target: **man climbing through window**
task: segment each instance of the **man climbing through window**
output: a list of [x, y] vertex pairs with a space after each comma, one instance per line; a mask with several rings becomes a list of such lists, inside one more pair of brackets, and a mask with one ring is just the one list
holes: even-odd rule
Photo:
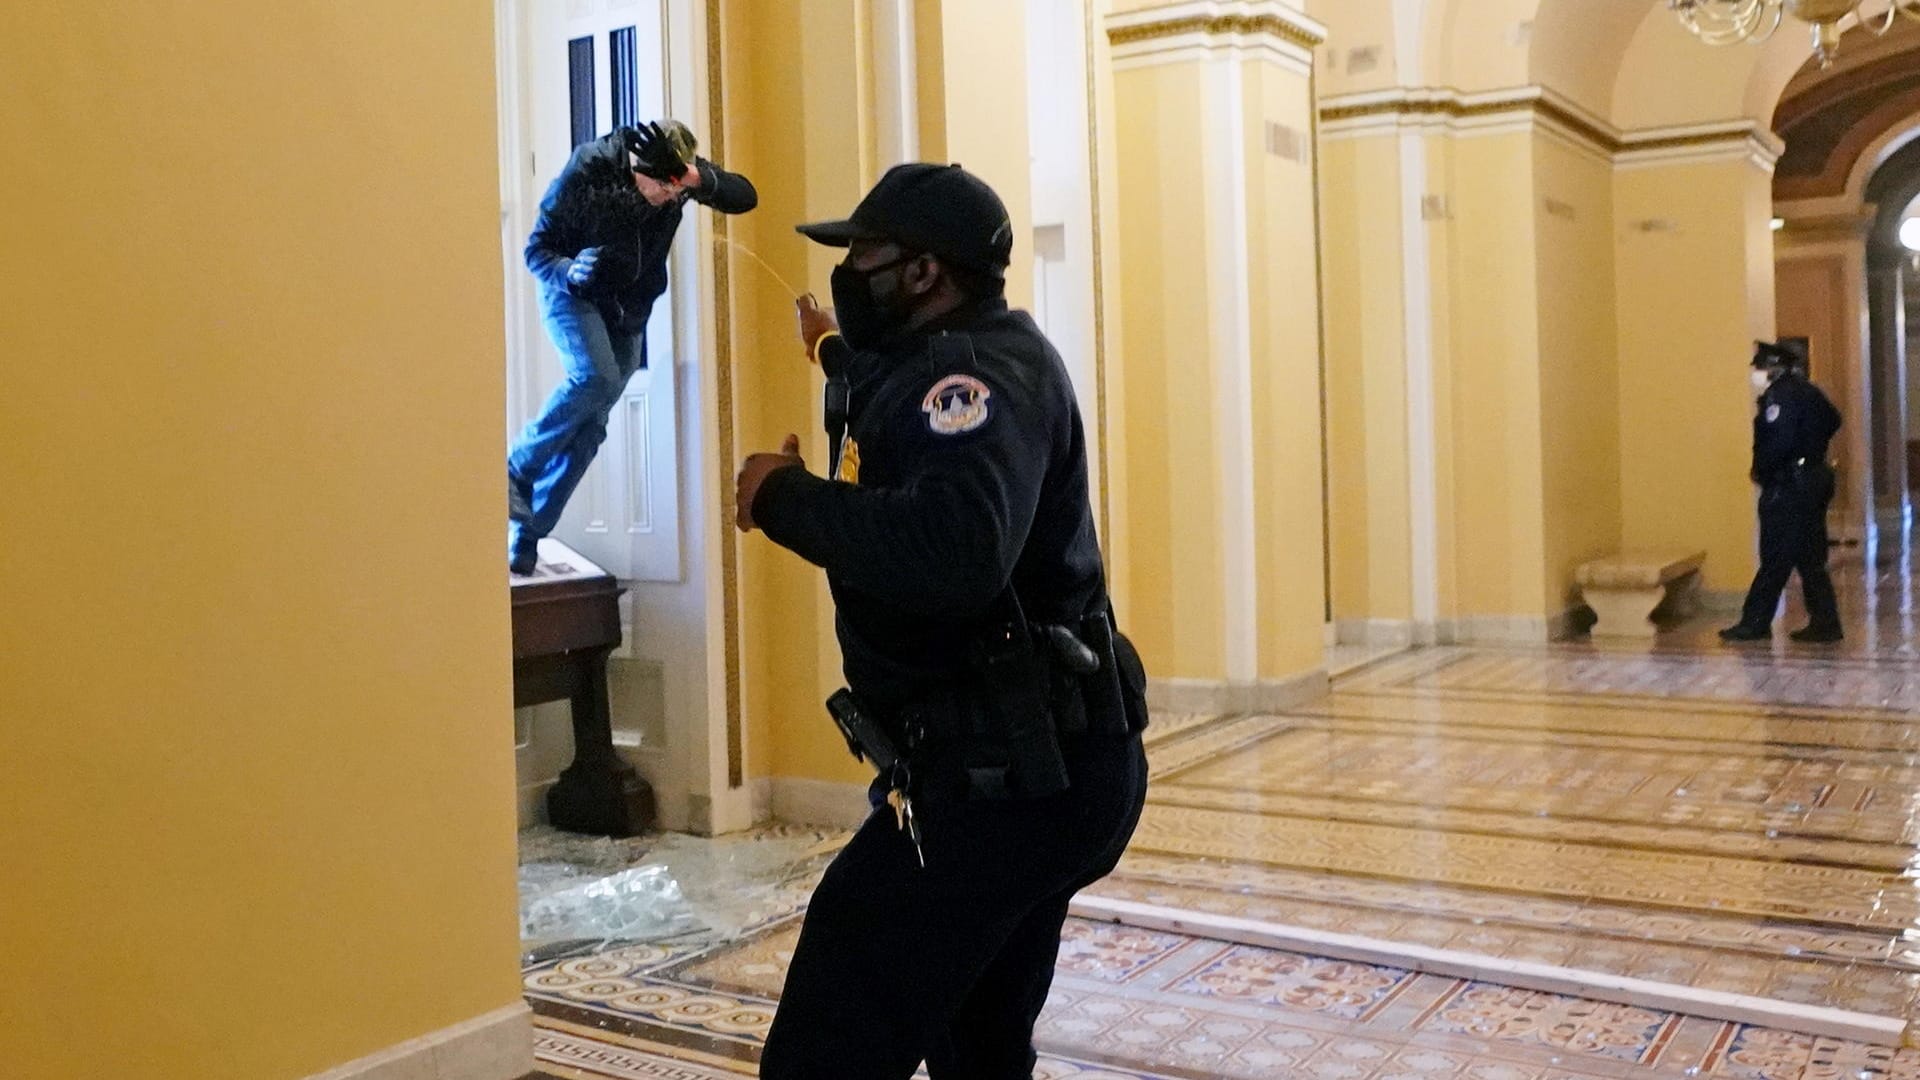
[[723, 213], [742, 214], [757, 206], [757, 192], [749, 181], [696, 156], [697, 142], [685, 124], [670, 119], [617, 130], [578, 147], [543, 199], [538, 220], [525, 248], [525, 263], [538, 281], [544, 323], [562, 358], [566, 377], [512, 445], [508, 458], [510, 570], [517, 575], [533, 573], [539, 540], [551, 532], [607, 433], [607, 421], [633, 373], [647, 365], [645, 331], [653, 305], [667, 288], [669, 251], [688, 198]]

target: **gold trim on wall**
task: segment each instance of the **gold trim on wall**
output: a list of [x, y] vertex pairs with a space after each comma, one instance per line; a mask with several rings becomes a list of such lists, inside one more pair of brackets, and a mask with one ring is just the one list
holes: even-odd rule
[[1115, 27], [1108, 31], [1111, 45], [1118, 46], [1197, 33], [1213, 36], [1247, 36], [1270, 35], [1311, 51], [1326, 41], [1325, 35], [1275, 14], [1268, 13], [1256, 15], [1235, 14], [1190, 16]]
[[1588, 118], [1535, 90], [1483, 101], [1465, 101], [1456, 96], [1409, 97], [1323, 106], [1317, 118], [1321, 126], [1377, 118], [1404, 120], [1435, 119], [1449, 120], [1533, 119], [1550, 122], [1589, 147], [1611, 157], [1692, 150], [1730, 149], [1751, 144], [1759, 151], [1770, 151], [1764, 132], [1730, 127], [1719, 130], [1662, 132], [1624, 135], [1605, 129]]
[[1082, 0], [1085, 26], [1086, 102], [1090, 189], [1093, 311], [1093, 349], [1096, 410], [1096, 452], [1100, 465], [1098, 498], [1100, 534], [1106, 544], [1111, 544], [1112, 531], [1110, 489], [1109, 423], [1106, 321], [1104, 305], [1104, 256], [1100, 153], [1095, 0]]
[[[737, 450], [734, 418], [730, 246], [726, 242], [731, 227], [726, 215], [708, 215], [716, 242], [712, 244], [714, 333], [713, 360], [716, 380], [718, 504], [724, 516], [719, 547], [722, 593], [724, 696], [729, 789], [744, 787], [744, 734], [741, 677], [739, 539], [732, 526], [732, 491]], [[722, 33], [724, 0], [706, 0], [706, 32], [708, 143], [713, 161], [727, 161]]]

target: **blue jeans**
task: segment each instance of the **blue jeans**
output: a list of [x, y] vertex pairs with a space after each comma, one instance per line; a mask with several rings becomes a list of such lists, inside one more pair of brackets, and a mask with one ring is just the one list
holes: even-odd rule
[[607, 434], [607, 422], [631, 375], [646, 363], [644, 330], [630, 335], [611, 329], [593, 304], [557, 290], [541, 289], [543, 321], [562, 358], [567, 377], [552, 393], [538, 416], [529, 423], [508, 452], [509, 480], [528, 492], [532, 515], [527, 521], [509, 522], [509, 554], [531, 549], [557, 525], [567, 503]]

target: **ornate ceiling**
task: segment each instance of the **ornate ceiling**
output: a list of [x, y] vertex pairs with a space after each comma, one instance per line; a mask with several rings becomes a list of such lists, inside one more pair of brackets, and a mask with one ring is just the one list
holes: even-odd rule
[[1775, 199], [1787, 201], [1843, 195], [1861, 157], [1888, 133], [1920, 122], [1920, 23], [1904, 22], [1885, 38], [1874, 40], [1859, 31], [1849, 35], [1846, 50], [1833, 68], [1823, 71], [1811, 60], [1789, 85], [1773, 118], [1775, 130], [1787, 143], [1776, 172]]

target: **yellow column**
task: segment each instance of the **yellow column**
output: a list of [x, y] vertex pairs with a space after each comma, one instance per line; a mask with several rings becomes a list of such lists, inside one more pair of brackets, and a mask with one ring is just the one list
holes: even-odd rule
[[[11, 1077], [305, 1077], [395, 1047], [406, 1059], [369, 1070], [432, 1076], [435, 1062], [463, 1061], [472, 1080], [509, 1080], [534, 1067], [518, 971], [508, 598], [503, 553], [503, 353], [494, 23], [491, 4], [435, 2], [389, 6], [207, 3], [118, 8], [14, 3], [0, 22], [0, 71], [32, 90], [0, 101], [0, 141], [19, 148], [3, 181], [12, 214], [0, 256], [1, 460], [9, 503], [33, 523], [13, 530], [0, 576], [0, 710], [8, 743], [0, 759], [0, 845], [9, 866], [0, 899], [0, 1071]], [[48, 263], [48, 254], [85, 251], [84, 287]], [[106, 132], [137, 132], [139, 165]], [[430, 1035], [449, 1040], [431, 1053], [399, 1046]]]
[[1313, 195], [1312, 46], [1324, 37], [1320, 27], [1290, 6], [1271, 1], [1225, 5], [1145, 4], [1108, 16], [1106, 29], [1113, 50], [1119, 235], [1128, 255], [1119, 280], [1127, 349], [1121, 364], [1128, 498], [1116, 511], [1129, 538], [1130, 559], [1115, 572], [1128, 578], [1131, 625], [1154, 671], [1198, 707], [1243, 705], [1316, 688], [1324, 613], [1317, 270]]
[[[762, 202], [754, 213], [729, 221], [733, 237], [770, 263], [794, 288], [814, 291], [826, 304], [828, 273], [840, 254], [809, 244], [792, 230], [798, 222], [841, 217], [853, 208], [873, 178], [872, 139], [863, 124], [868, 70], [861, 29], [865, 0], [729, 0], [723, 53], [731, 160], [727, 164], [756, 179]], [[833, 785], [859, 785], [871, 772], [851, 758], [820, 704], [842, 679], [825, 582], [817, 570], [755, 534], [742, 538], [729, 530], [729, 542], [738, 543], [739, 681], [748, 734], [748, 778], [769, 783], [773, 812], [801, 819], [843, 818], [863, 804], [838, 798]], [[735, 435], [731, 461], [750, 451], [776, 449], [786, 433], [798, 433], [811, 467], [824, 470], [828, 452], [820, 417], [820, 379], [799, 351], [791, 293], [751, 258], [736, 251], [722, 251], [730, 287]]]
[[[873, 103], [885, 80], [874, 64], [876, 49], [867, 0], [730, 0], [724, 53], [729, 120], [738, 167], [760, 183], [762, 206], [731, 225], [735, 235], [799, 288], [828, 297], [828, 275], [840, 253], [807, 244], [791, 230], [796, 222], [844, 216], [891, 161], [882, 160]], [[741, 678], [753, 778], [770, 780], [773, 813], [802, 821], [841, 819], [864, 808], [857, 788], [872, 772], [850, 757], [820, 704], [843, 679], [829, 600], [820, 573], [756, 535], [740, 541]], [[1017, 237], [1031, 237], [1023, 0], [919, 0], [913, 6], [920, 159], [958, 161], [991, 183], [1007, 204]], [[820, 428], [820, 379], [799, 357], [790, 295], [745, 255], [727, 254], [733, 300], [736, 454], [777, 447], [785, 432], [799, 432], [816, 471], [828, 460]], [[1007, 295], [1017, 307], [1032, 303], [1031, 252], [1016, 246]]]
[[1684, 162], [1624, 168], [1616, 180], [1616, 212], [1619, 224], [1618, 294], [1623, 546], [1706, 549], [1705, 582], [1711, 591], [1731, 593], [1745, 589], [1754, 568], [1755, 513], [1748, 479], [1752, 405], [1746, 366], [1755, 339], [1774, 336], [1774, 311], [1771, 221], [1771, 170], [1741, 156], [1729, 160]]
[[1321, 180], [1326, 311], [1330, 544], [1332, 609], [1343, 639], [1412, 639], [1413, 563], [1406, 308], [1407, 228], [1425, 228], [1422, 222], [1405, 220], [1400, 133], [1391, 126], [1384, 131], [1322, 136]]
[[[920, 155], [923, 160], [958, 162], [990, 184], [1007, 205], [1016, 238], [1032, 237], [1031, 187], [1026, 66], [1026, 0], [919, 0], [916, 13], [919, 42]], [[1007, 296], [1013, 307], [1029, 307], [1033, 301], [1032, 252], [1017, 243], [1007, 277]]]
[[1433, 172], [1444, 216], [1432, 262], [1435, 303], [1436, 452], [1445, 482], [1441, 556], [1453, 586], [1441, 609], [1443, 636], [1462, 638], [1545, 637], [1546, 608], [1541, 585], [1544, 559], [1540, 342], [1533, 133], [1522, 130], [1432, 141], [1442, 164]]

